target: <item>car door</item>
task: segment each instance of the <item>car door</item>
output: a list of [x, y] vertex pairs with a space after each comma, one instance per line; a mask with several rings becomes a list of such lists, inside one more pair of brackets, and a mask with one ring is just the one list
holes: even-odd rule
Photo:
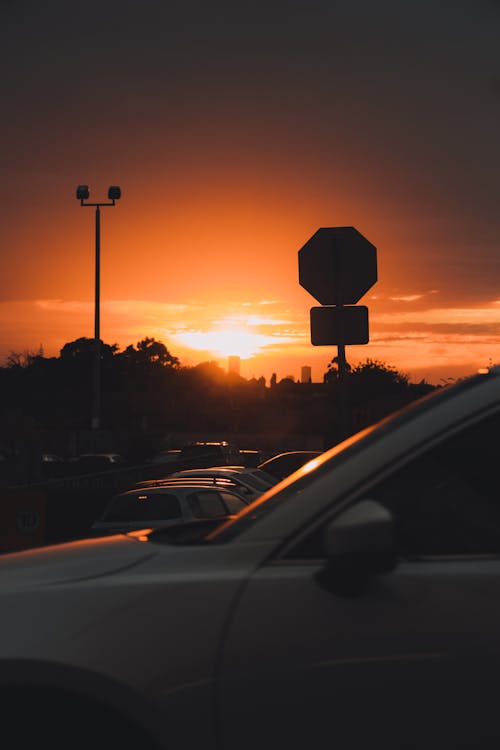
[[221, 746], [228, 749], [237, 741], [238, 749], [307, 747], [360, 748], [376, 742], [386, 748], [444, 748], [494, 746], [500, 739], [500, 724], [496, 719], [500, 680], [500, 455], [498, 414], [439, 440], [383, 478], [376, 480], [353, 500], [353, 504], [369, 497], [388, 508], [394, 517], [398, 564], [392, 573], [375, 577], [364, 591], [349, 596], [332, 593], [320, 584], [317, 576], [324, 568], [322, 535], [331, 518], [325, 518], [259, 568], [243, 590], [227, 632], [219, 673], [219, 700]]

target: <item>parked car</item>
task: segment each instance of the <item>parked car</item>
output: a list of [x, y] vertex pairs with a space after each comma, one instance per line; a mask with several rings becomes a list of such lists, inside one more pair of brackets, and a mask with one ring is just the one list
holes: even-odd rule
[[183, 446], [180, 451], [179, 457], [179, 461], [186, 465], [185, 468], [199, 468], [218, 465], [239, 464], [239, 451], [237, 447], [226, 441], [197, 441]]
[[249, 499], [253, 500], [269, 489], [273, 485], [264, 482], [250, 472], [244, 470], [244, 467], [211, 467], [213, 468], [191, 469], [187, 469], [172, 473], [171, 477], [188, 478], [223, 478], [230, 479], [241, 494]]
[[194, 469], [186, 469], [175, 471], [160, 478], [138, 482], [136, 486], [144, 486], [145, 483], [160, 482], [173, 478], [180, 478], [185, 477], [202, 479], [219, 478], [223, 478], [227, 481], [231, 481], [240, 487], [249, 490], [244, 495], [249, 495], [257, 496], [278, 482], [276, 478], [257, 469], [241, 466], [215, 466], [211, 467]]
[[257, 466], [259, 469], [275, 477], [280, 480], [291, 474], [306, 463], [317, 456], [321, 455], [321, 451], [309, 450], [302, 450], [298, 451], [290, 451], [281, 453], [271, 457]]
[[166, 482], [158, 485], [133, 489], [115, 495], [107, 504], [100, 518], [95, 521], [91, 528], [91, 532], [129, 531], [151, 526], [157, 529], [200, 520], [219, 519], [226, 518], [239, 512], [249, 503], [222, 483], [217, 484], [186, 482]]
[[167, 485], [183, 485], [187, 484], [200, 486], [217, 487], [220, 489], [225, 489], [237, 495], [247, 504], [253, 501], [254, 497], [249, 497], [248, 493], [244, 492], [242, 486], [233, 481], [232, 477], [179, 477], [170, 475], [165, 477], [138, 481], [129, 489], [142, 489], [154, 487], [163, 487]]
[[46, 452], [42, 452], [41, 457], [41, 476], [44, 478], [54, 478], [62, 476], [65, 474], [67, 467], [67, 462], [62, 457], [57, 454]]
[[244, 466], [256, 468], [263, 460], [263, 455], [261, 450], [255, 449], [239, 449], [239, 459]]
[[150, 463], [159, 463], [161, 464], [174, 462], [178, 460], [180, 453], [180, 449], [165, 449], [158, 452], [152, 456], [149, 460]]
[[50, 453], [41, 453], [41, 460], [43, 464], [55, 464], [53, 463], [64, 464], [64, 459], [60, 456], [56, 454]]
[[71, 459], [71, 463], [90, 472], [102, 470], [110, 468], [114, 468], [118, 469], [127, 465], [127, 461], [121, 454], [115, 453], [85, 453]]
[[263, 750], [333, 747], [361, 750], [376, 742], [391, 750], [498, 747], [500, 737], [497, 713], [500, 666], [500, 504], [498, 496], [500, 457], [500, 369], [492, 368], [487, 373], [441, 389], [316, 457], [262, 495], [233, 518], [206, 531], [189, 524], [59, 545], [0, 557], [0, 719], [10, 747], [184, 748]]

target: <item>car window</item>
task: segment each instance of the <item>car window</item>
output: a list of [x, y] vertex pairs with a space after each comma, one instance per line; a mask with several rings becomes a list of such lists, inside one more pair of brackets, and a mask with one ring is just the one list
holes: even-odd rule
[[103, 520], [108, 521], [136, 521], [159, 520], [168, 520], [182, 517], [182, 512], [179, 500], [175, 495], [166, 493], [155, 493], [155, 494], [144, 492], [144, 493], [128, 495], [119, 495], [114, 498], [103, 516]]
[[259, 481], [267, 488], [270, 486], [272, 486], [278, 482], [278, 478], [264, 471], [265, 470], [256, 469], [252, 472], [252, 476], [257, 477]]
[[221, 492], [220, 494], [227, 508], [227, 512], [230, 514], [235, 514], [239, 513], [242, 509], [246, 507], [246, 503], [242, 500], [231, 493]]
[[[467, 555], [500, 555], [500, 414], [495, 414], [431, 447], [385, 479], [363, 493], [363, 497], [375, 500], [391, 511], [394, 518], [396, 550], [401, 558], [443, 557]], [[323, 556], [324, 524], [299, 543], [287, 557], [318, 558]]]
[[188, 500], [194, 517], [199, 518], [217, 518], [227, 515], [227, 509], [223, 502], [219, 492], [211, 490], [201, 490], [189, 496]]
[[259, 492], [262, 492], [270, 486], [263, 482], [249, 473], [244, 472], [242, 475], [240, 482], [243, 484], [251, 487]]
[[389, 509], [395, 518], [396, 540], [399, 554], [408, 557], [431, 555], [500, 554], [500, 416], [496, 414], [430, 449], [374, 489], [369, 495]]

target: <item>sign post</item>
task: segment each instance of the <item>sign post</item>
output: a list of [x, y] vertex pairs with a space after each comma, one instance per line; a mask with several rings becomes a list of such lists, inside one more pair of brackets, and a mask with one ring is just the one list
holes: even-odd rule
[[[355, 305], [360, 299], [377, 281], [377, 249], [356, 228], [348, 227], [319, 228], [298, 252], [299, 274], [299, 284], [309, 292], [323, 307], [312, 307], [310, 312], [311, 342], [314, 346], [337, 345], [338, 384], [342, 387], [347, 371], [345, 348], [347, 344], [368, 344], [368, 307]], [[340, 401], [344, 436], [348, 435], [346, 397], [341, 390]]]

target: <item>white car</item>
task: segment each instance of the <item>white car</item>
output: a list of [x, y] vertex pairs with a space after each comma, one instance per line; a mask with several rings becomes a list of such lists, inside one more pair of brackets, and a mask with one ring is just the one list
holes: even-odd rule
[[85, 540], [0, 557], [0, 709], [3, 736], [9, 736], [8, 747], [185, 749], [258, 750], [325, 748], [365, 750], [368, 746], [433, 750], [496, 747], [500, 741], [498, 702], [500, 681], [500, 374], [497, 369], [445, 388], [315, 458], [209, 534], [186, 527]]
[[243, 485], [229, 476], [209, 476], [178, 476], [176, 473], [162, 478], [142, 480], [135, 483], [130, 489], [143, 489], [155, 487], [163, 487], [166, 485], [183, 485], [188, 483], [192, 485], [202, 485], [212, 487], [224, 488], [242, 498], [247, 505], [263, 492], [257, 493], [249, 488], [247, 485]]
[[101, 515], [93, 524], [91, 528], [92, 532], [130, 531], [152, 526], [157, 529], [203, 520], [219, 519], [236, 514], [246, 507], [249, 502], [222, 483], [212, 484], [186, 480], [182, 482], [166, 482], [159, 485], [130, 490], [114, 495], [106, 505]]
[[98, 471], [101, 469], [119, 469], [127, 465], [127, 461], [121, 454], [115, 453], [85, 453], [70, 459], [70, 463], [76, 466], [89, 471]]
[[266, 483], [263, 479], [257, 476], [251, 471], [244, 470], [244, 467], [209, 467], [211, 468], [190, 469], [174, 472], [170, 476], [176, 478], [225, 478], [230, 479], [241, 493], [249, 499], [255, 499], [265, 492], [273, 485], [270, 481]]

